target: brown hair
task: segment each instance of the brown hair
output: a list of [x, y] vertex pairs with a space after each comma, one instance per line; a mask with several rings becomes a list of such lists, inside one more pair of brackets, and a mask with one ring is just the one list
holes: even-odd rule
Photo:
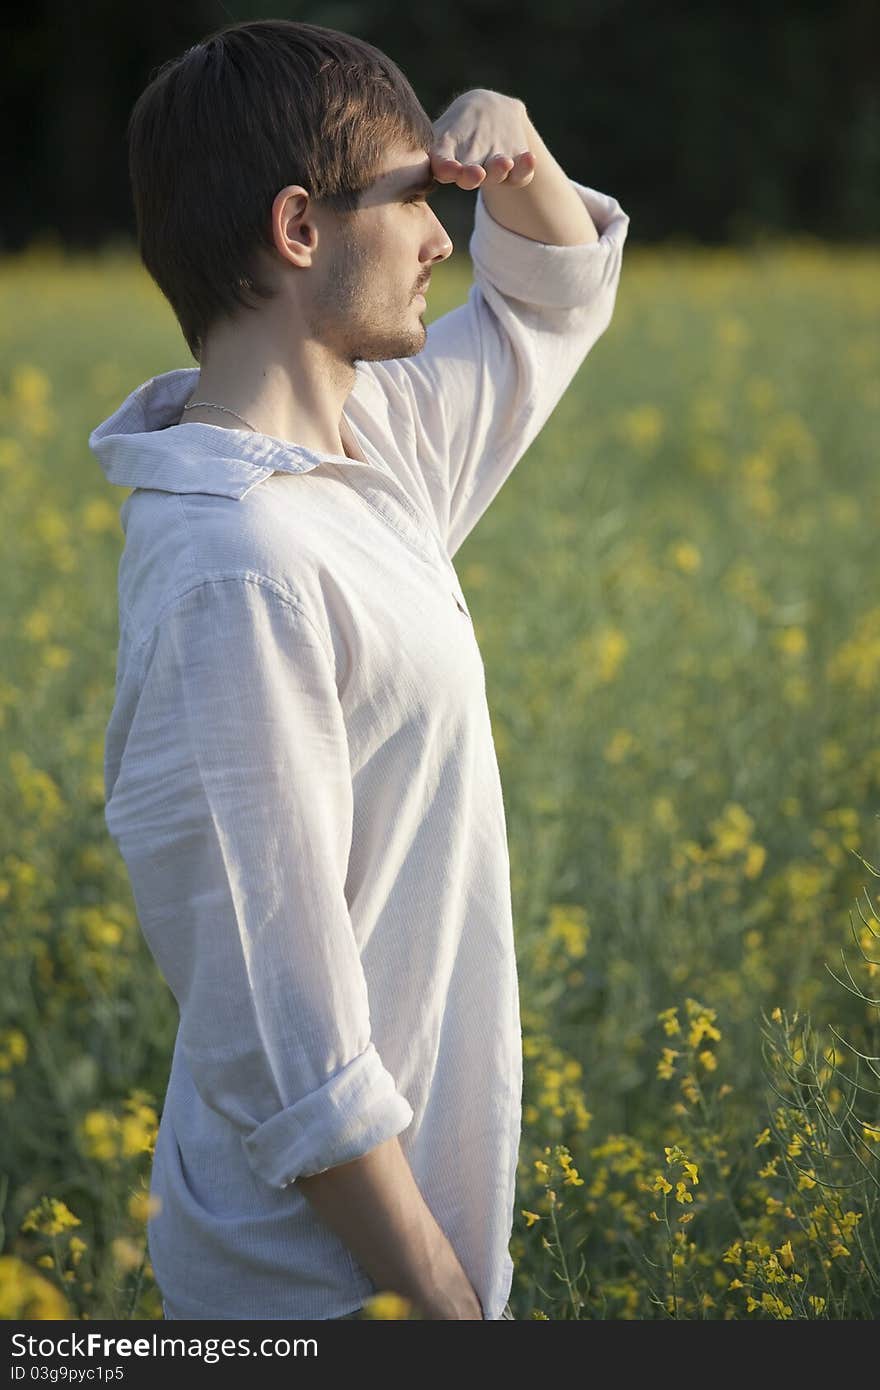
[[206, 332], [219, 316], [231, 316], [239, 305], [251, 309], [275, 293], [259, 272], [258, 247], [272, 248], [270, 213], [275, 194], [285, 185], [298, 184], [340, 216], [356, 210], [362, 192], [375, 178], [389, 144], [401, 139], [429, 153], [433, 139], [433, 125], [405, 76], [392, 60], [366, 40], [310, 23], [273, 19], [228, 25], [157, 69], [133, 107], [128, 124], [129, 168], [141, 261], [173, 308], [192, 356], [199, 362]]

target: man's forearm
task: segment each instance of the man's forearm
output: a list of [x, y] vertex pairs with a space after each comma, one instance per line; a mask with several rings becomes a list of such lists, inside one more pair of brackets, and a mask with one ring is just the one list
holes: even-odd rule
[[396, 1135], [359, 1158], [317, 1174], [300, 1177], [295, 1181], [322, 1219], [342, 1239], [379, 1289], [397, 1292], [410, 1299], [422, 1315], [432, 1319], [483, 1319], [481, 1303], [449, 1242], [421, 1195]]
[[529, 149], [536, 155], [536, 165], [531, 182], [520, 187], [512, 187], [504, 182], [481, 185], [481, 193], [486, 207], [493, 219], [510, 230], [537, 241], [555, 245], [575, 245], [598, 241], [599, 234], [587, 210], [563, 169], [549, 151], [529, 118], [525, 105], [516, 98], [510, 97], [522, 106], [523, 136], [522, 150]]

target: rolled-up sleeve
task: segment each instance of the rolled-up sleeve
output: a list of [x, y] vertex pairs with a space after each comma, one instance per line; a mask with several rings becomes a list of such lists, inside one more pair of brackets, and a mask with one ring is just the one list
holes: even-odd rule
[[478, 189], [470, 248], [474, 277], [466, 302], [428, 324], [424, 349], [409, 357], [364, 365], [360, 387], [367, 404], [371, 389], [381, 389], [401, 438], [410, 437], [406, 476], [401, 478], [418, 502], [433, 518], [451, 556], [457, 551], [548, 419], [585, 357], [611, 322], [630, 219], [614, 197], [570, 179], [600, 234], [597, 241], [573, 245], [542, 244], [513, 231], [493, 219]]
[[145, 647], [131, 730], [105, 815], [127, 865], [142, 931], [180, 1007], [179, 1045], [200, 1098], [238, 1130], [252, 1171], [275, 1187], [354, 1159], [407, 1127], [414, 1115], [372, 1041], [367, 986], [344, 889], [351, 841], [353, 806], [347, 737], [330, 650], [304, 609], [263, 582], [236, 577], [205, 581], [171, 603]]

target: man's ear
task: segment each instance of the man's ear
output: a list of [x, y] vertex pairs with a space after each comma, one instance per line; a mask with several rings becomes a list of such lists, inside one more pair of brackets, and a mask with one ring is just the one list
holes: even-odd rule
[[319, 235], [309, 193], [299, 185], [289, 185], [279, 190], [274, 199], [271, 214], [271, 234], [277, 252], [285, 260], [299, 266], [309, 266], [318, 243]]

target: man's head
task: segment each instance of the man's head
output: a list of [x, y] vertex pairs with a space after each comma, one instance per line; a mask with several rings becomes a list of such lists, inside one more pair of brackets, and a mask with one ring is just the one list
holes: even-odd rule
[[305, 329], [351, 362], [360, 358], [386, 359], [418, 352], [426, 336], [415, 291], [426, 286], [434, 262], [451, 254], [452, 244], [421, 193], [402, 191], [411, 181], [429, 182], [433, 126], [404, 75], [386, 55], [362, 39], [315, 25], [281, 19], [230, 25], [161, 67], [136, 102], [129, 123], [129, 164], [141, 260], [173, 308], [192, 354], [198, 362], [211, 326], [271, 302], [273, 313], [296, 308]]

